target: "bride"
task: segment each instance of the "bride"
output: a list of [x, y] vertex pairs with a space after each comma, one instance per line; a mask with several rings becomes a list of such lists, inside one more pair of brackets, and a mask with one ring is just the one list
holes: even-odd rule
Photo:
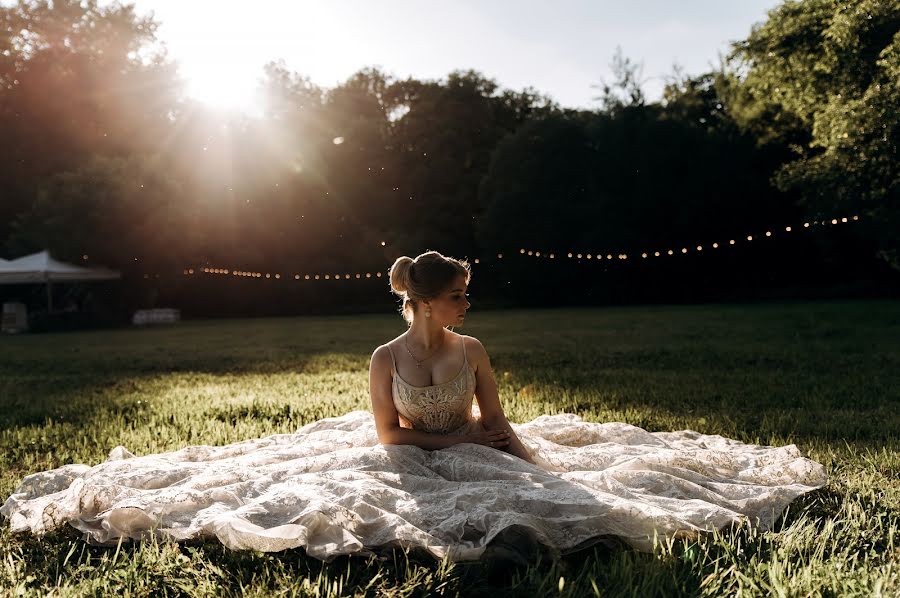
[[409, 330], [373, 351], [369, 374], [372, 409], [312, 422], [295, 431], [221, 446], [188, 446], [174, 452], [136, 456], [122, 447], [113, 448], [107, 461], [94, 466], [71, 464], [27, 476], [0, 509], [14, 532], [43, 533], [66, 524], [81, 530], [89, 542], [108, 544], [153, 536], [175, 540], [214, 536], [229, 548], [275, 551], [302, 546], [309, 555], [325, 560], [344, 554], [366, 554], [394, 546], [425, 549], [437, 558], [476, 560], [503, 546], [561, 554], [616, 537], [639, 550], [651, 550], [655, 536], [691, 536], [743, 522], [768, 529], [795, 497], [826, 484], [824, 467], [803, 457], [795, 445], [768, 447], [690, 431], [652, 433], [625, 423], [590, 423], [573, 414], [545, 415], [526, 423], [509, 423], [500, 402], [489, 358], [479, 339], [448, 330], [463, 323], [469, 304], [466, 293], [470, 277], [469, 263], [429, 251], [415, 258], [399, 257], [390, 269], [390, 286], [403, 300], [402, 312]]

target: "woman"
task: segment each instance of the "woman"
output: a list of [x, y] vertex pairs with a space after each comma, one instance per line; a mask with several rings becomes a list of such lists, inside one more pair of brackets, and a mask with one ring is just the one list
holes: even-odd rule
[[826, 483], [823, 466], [802, 457], [795, 446], [763, 447], [690, 431], [652, 433], [623, 423], [589, 423], [572, 414], [542, 416], [523, 424], [509, 424], [501, 407], [488, 356], [478, 339], [446, 330], [463, 322], [469, 304], [465, 297], [470, 275], [468, 264], [432, 251], [415, 258], [399, 257], [390, 270], [391, 287], [403, 300], [402, 312], [410, 329], [374, 351], [369, 368], [372, 409], [312, 422], [292, 434], [280, 434], [219, 447], [190, 446], [175, 452], [137, 457], [119, 446], [99, 466], [69, 465], [28, 476], [0, 510], [10, 520], [12, 530], [40, 533], [67, 523], [83, 531], [89, 541], [103, 543], [152, 535], [175, 540], [214, 536], [230, 548], [275, 551], [299, 546], [323, 561], [340, 554], [370, 554], [374, 549], [395, 546], [423, 548], [435, 556], [466, 561], [511, 550], [569, 552], [614, 536], [641, 550], [650, 550], [656, 535], [691, 535], [744, 521], [767, 529], [794, 498]]
[[[518, 438], [504, 415], [486, 351], [477, 339], [448, 331], [445, 327], [461, 324], [470, 305], [466, 298], [470, 275], [466, 264], [447, 258], [436, 252], [428, 252], [413, 260], [407, 257], [399, 258], [390, 270], [391, 287], [405, 298], [401, 313], [410, 325], [407, 332], [375, 350], [370, 363], [370, 392], [378, 437], [382, 444], [414, 445], [427, 450], [442, 449], [461, 443], [474, 443], [506, 451], [531, 463], [533, 459]], [[477, 391], [480, 419], [474, 416], [472, 408], [473, 395]]]

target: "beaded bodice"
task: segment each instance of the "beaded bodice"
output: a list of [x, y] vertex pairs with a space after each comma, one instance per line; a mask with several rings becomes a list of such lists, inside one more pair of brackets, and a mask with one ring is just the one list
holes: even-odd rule
[[460, 430], [473, 419], [472, 406], [476, 383], [474, 370], [468, 362], [465, 350], [465, 342], [462, 338], [464, 360], [462, 368], [454, 378], [442, 384], [421, 387], [409, 384], [398, 375], [393, 351], [388, 344], [393, 364], [392, 373], [392, 394], [395, 407], [400, 415], [411, 423], [414, 429], [432, 433], [441, 433], [448, 434]]

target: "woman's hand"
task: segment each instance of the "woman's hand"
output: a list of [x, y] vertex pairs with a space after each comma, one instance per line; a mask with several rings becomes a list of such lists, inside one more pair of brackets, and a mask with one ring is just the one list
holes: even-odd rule
[[467, 434], [465, 438], [467, 442], [489, 446], [493, 448], [501, 449], [507, 447], [510, 441], [509, 439], [510, 435], [508, 431], [503, 429], [496, 429], [494, 430], [488, 430], [482, 433]]

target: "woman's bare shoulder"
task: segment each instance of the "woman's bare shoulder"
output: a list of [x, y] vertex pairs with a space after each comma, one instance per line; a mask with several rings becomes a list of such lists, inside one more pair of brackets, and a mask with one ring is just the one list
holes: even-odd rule
[[476, 337], [469, 335], [455, 333], [459, 336], [463, 338], [466, 343], [467, 341], [467, 346], [472, 346], [470, 345], [476, 344], [480, 345], [481, 343]]
[[394, 341], [391, 341], [378, 346], [373, 352], [371, 356], [371, 365], [386, 365], [391, 363], [390, 350], [389, 344]]
[[394, 338], [385, 342], [377, 347], [373, 353], [373, 355], [377, 352], [388, 352], [392, 348], [398, 347], [401, 342], [403, 335], [401, 334]]
[[486, 355], [486, 351], [480, 340], [473, 336], [460, 334], [464, 343], [468, 355], [477, 358], [483, 355]]

